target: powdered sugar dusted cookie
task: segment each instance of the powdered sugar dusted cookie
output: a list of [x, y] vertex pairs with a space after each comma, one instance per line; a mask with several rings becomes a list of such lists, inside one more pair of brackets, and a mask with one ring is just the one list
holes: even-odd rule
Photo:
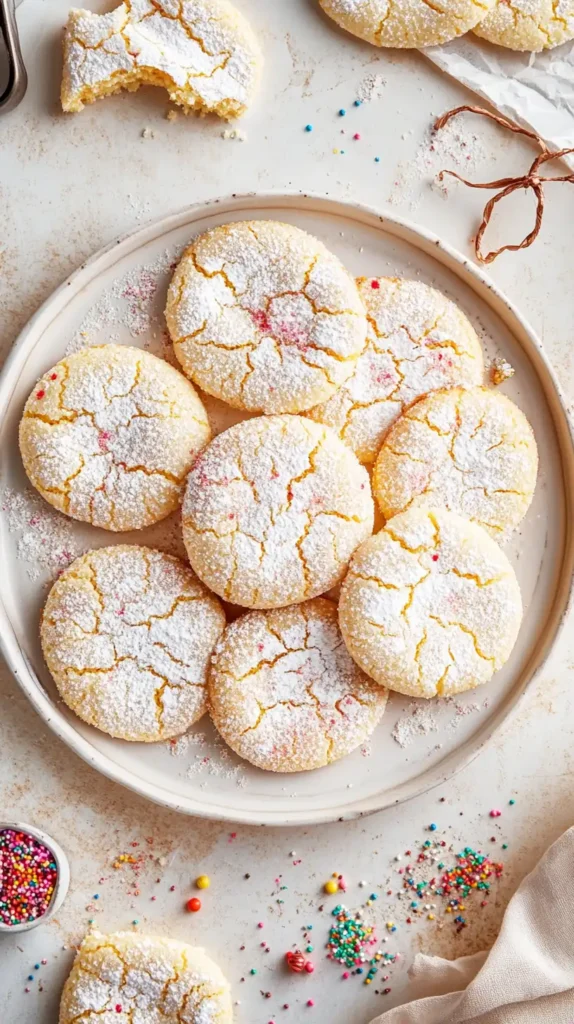
[[233, 603], [252, 608], [272, 608], [292, 604], [324, 593], [341, 580], [354, 549], [372, 532], [374, 511], [368, 475], [351, 452], [330, 429], [296, 416], [257, 418], [237, 424], [216, 438], [198, 458], [189, 477], [183, 505], [183, 535], [190, 561], [198, 575], [212, 590]]
[[382, 47], [415, 48], [444, 43], [465, 33], [479, 23], [492, 8], [495, 0], [436, 0], [432, 3], [427, 0], [319, 0], [323, 9], [336, 23], [354, 35]]
[[92, 931], [81, 943], [70, 974], [65, 984], [60, 1005], [59, 1024], [73, 1024], [79, 1020], [89, 1024], [201, 1024], [232, 1024], [233, 1015], [229, 985], [220, 969], [202, 950], [173, 939], [130, 932], [108, 934]]
[[42, 377], [27, 401], [20, 427], [20, 448], [28, 478], [48, 502], [71, 517], [111, 531], [137, 530], [162, 519], [178, 507], [185, 478], [199, 450], [207, 443], [211, 434], [205, 410], [191, 383], [168, 363], [140, 349], [110, 345], [83, 350], [64, 359]]
[[479, 36], [491, 42], [514, 50], [525, 51], [539, 51], [557, 46], [574, 38], [574, 0], [497, 0], [495, 7], [481, 23], [476, 31]]
[[482, 387], [466, 390], [458, 388], [433, 393], [410, 407], [389, 430], [377, 459], [373, 479], [373, 491], [383, 514], [387, 519], [412, 507], [443, 507], [459, 513], [482, 525], [495, 539], [504, 540], [523, 518], [531, 502], [536, 484], [538, 462], [537, 447], [532, 429], [522, 411], [502, 394]]
[[121, 545], [92, 551], [75, 560], [52, 587], [42, 616], [41, 637], [45, 659], [65, 703], [84, 721], [113, 736], [134, 741], [156, 742], [182, 733], [203, 715], [206, 709], [206, 673], [212, 651], [225, 626], [225, 616], [220, 603], [181, 561], [158, 551], [138, 546]]
[[267, 414], [304, 411], [330, 396], [349, 377], [366, 342], [367, 325], [364, 310], [354, 282], [337, 258], [312, 236], [290, 225], [270, 221], [237, 222], [218, 227], [195, 239], [184, 255], [176, 271], [168, 294], [167, 321], [177, 356], [186, 374], [202, 389], [238, 408]]
[[482, 383], [484, 369], [481, 347], [476, 333], [467, 319], [457, 306], [438, 291], [420, 282], [395, 278], [360, 278], [356, 281], [367, 312], [369, 324], [367, 347], [358, 360], [352, 375], [330, 400], [309, 412], [313, 419], [328, 424], [350, 445], [363, 463], [374, 462], [386, 432], [406, 406], [432, 390], [459, 385], [467, 387]]
[[277, 772], [303, 771], [321, 767], [348, 754], [367, 738], [381, 719], [389, 692], [372, 682], [355, 664], [346, 649], [338, 627], [336, 606], [326, 599], [319, 598], [303, 604], [267, 612], [251, 612], [229, 625], [216, 649], [209, 677], [209, 703], [213, 721], [226, 742], [242, 757], [261, 768]]
[[513, 569], [501, 549], [482, 528], [453, 513], [443, 510], [412, 509], [393, 518], [380, 533], [366, 541], [355, 554], [342, 587], [339, 609], [340, 626], [347, 648], [360, 667], [379, 683], [406, 695], [426, 698], [463, 692], [488, 681], [510, 656], [520, 628], [522, 609], [520, 590]]
[[99, 15], [80, 9], [71, 9], [64, 39], [64, 69], [61, 98], [64, 111], [76, 112], [97, 99], [124, 90], [135, 91], [142, 85], [156, 85], [166, 89], [171, 99], [187, 112], [214, 112], [226, 118], [240, 116], [252, 98], [259, 76], [262, 59], [257, 41], [247, 21], [227, 0], [129, 0], [110, 13]]

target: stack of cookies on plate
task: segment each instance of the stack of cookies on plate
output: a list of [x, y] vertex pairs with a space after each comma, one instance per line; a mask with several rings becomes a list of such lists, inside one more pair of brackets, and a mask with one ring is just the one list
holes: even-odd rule
[[[268, 221], [243, 221], [214, 228], [191, 242], [171, 280], [165, 316], [181, 371], [142, 350], [114, 345], [87, 349], [65, 358], [43, 376], [28, 399], [20, 427], [20, 444], [27, 475], [45, 499], [68, 516], [112, 532], [138, 531], [168, 516], [182, 503], [183, 537], [190, 564], [142, 545], [113, 545], [90, 551], [74, 561], [53, 586], [42, 615], [41, 634], [45, 658], [63, 699], [82, 720], [119, 739], [154, 742], [181, 735], [208, 710], [220, 734], [238, 754], [263, 770], [287, 772], [319, 768], [351, 752], [371, 734], [383, 715], [389, 690], [424, 698], [455, 694], [487, 682], [509, 658], [523, 617], [520, 592], [513, 568], [499, 545], [522, 520], [534, 495], [538, 451], [531, 427], [520, 410], [504, 396], [483, 386], [483, 352], [473, 326], [452, 301], [423, 283], [395, 278], [354, 278], [322, 243], [294, 226]], [[208, 416], [194, 385], [240, 411], [243, 419], [212, 440]]]

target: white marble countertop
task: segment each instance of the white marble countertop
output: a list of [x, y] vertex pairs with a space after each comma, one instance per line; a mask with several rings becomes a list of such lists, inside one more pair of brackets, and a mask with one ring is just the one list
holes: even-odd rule
[[[61, 987], [77, 943], [91, 917], [103, 930], [137, 925], [204, 945], [225, 968], [233, 987], [238, 1024], [310, 1019], [325, 1024], [366, 1024], [378, 1011], [410, 998], [406, 968], [418, 948], [452, 956], [484, 947], [495, 937], [505, 905], [520, 878], [573, 819], [573, 703], [570, 691], [573, 656], [567, 628], [522, 710], [479, 758], [449, 784], [408, 804], [361, 821], [304, 829], [245, 828], [189, 819], [150, 804], [96, 774], [56, 740], [36, 716], [6, 670], [0, 675], [0, 818], [22, 819], [51, 831], [71, 855], [72, 891], [53, 923], [32, 933], [0, 939], [0, 994], [4, 1020], [21, 1024], [55, 1024]], [[255, 106], [241, 124], [246, 140], [222, 139], [223, 124], [214, 120], [166, 119], [167, 97], [159, 89], [115, 97], [70, 118], [58, 112], [59, 38], [68, 0], [24, 0], [18, 15], [31, 86], [20, 109], [0, 120], [0, 341], [5, 355], [30, 314], [79, 263], [115, 236], [189, 203], [233, 192], [275, 189], [313, 191], [393, 209], [428, 227], [466, 253], [481, 207], [481, 194], [456, 188], [446, 200], [433, 188], [421, 148], [433, 116], [469, 99], [469, 94], [417, 54], [383, 53], [340, 33], [322, 17], [314, 0], [238, 0], [261, 38], [267, 60], [264, 83]], [[422, 920], [409, 927], [402, 911], [386, 948], [402, 955], [389, 980], [366, 988], [357, 977], [341, 983], [337, 969], [323, 960], [329, 916], [320, 910], [323, 883], [334, 870], [348, 878], [347, 906], [358, 906], [372, 889], [380, 893], [376, 913], [382, 935], [394, 902], [383, 894], [396, 885], [394, 856], [423, 842], [431, 820], [448, 843], [486, 847], [505, 860], [505, 873], [486, 909], [468, 915], [469, 927], [462, 931]], [[571, 403], [574, 399], [573, 352], [571, 339], [574, 191], [563, 185], [550, 190], [541, 237], [533, 249], [500, 259], [489, 271], [538, 331]], [[473, 173], [486, 179], [512, 173], [532, 159], [529, 143], [503, 136], [495, 127], [471, 124], [485, 145], [471, 144]], [[303, 977], [286, 974], [281, 961], [306, 924], [314, 924], [316, 973]], [[495, 240], [521, 237], [533, 214], [531, 200], [521, 194], [508, 201], [493, 232]], [[363, 106], [350, 124], [362, 140], [341, 137], [340, 107], [350, 107], [366, 75], [382, 74], [381, 97]], [[186, 914], [182, 907], [199, 872], [213, 879], [200, 915]], [[146, 854], [137, 884], [129, 866], [114, 870], [111, 864], [120, 853]], [[493, 823], [488, 812], [499, 805], [504, 813]], [[92, 10], [110, 9], [98, 0], [90, 0]]]

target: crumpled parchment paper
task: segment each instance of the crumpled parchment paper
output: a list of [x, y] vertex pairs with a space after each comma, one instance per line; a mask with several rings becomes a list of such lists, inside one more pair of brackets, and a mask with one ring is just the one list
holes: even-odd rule
[[[429, 47], [422, 51], [435, 65], [485, 99], [503, 114], [537, 133], [553, 150], [574, 147], [574, 43], [567, 43], [554, 49], [537, 54], [519, 53], [487, 43], [470, 33], [443, 46]], [[570, 167], [574, 169], [574, 154], [564, 158]]]

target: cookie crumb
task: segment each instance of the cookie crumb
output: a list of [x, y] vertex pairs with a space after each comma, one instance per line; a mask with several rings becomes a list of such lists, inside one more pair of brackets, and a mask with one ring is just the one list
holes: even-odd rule
[[515, 370], [509, 362], [502, 357], [497, 357], [492, 362], [490, 368], [490, 378], [493, 385], [498, 386], [508, 379], [512, 378], [515, 374]]

